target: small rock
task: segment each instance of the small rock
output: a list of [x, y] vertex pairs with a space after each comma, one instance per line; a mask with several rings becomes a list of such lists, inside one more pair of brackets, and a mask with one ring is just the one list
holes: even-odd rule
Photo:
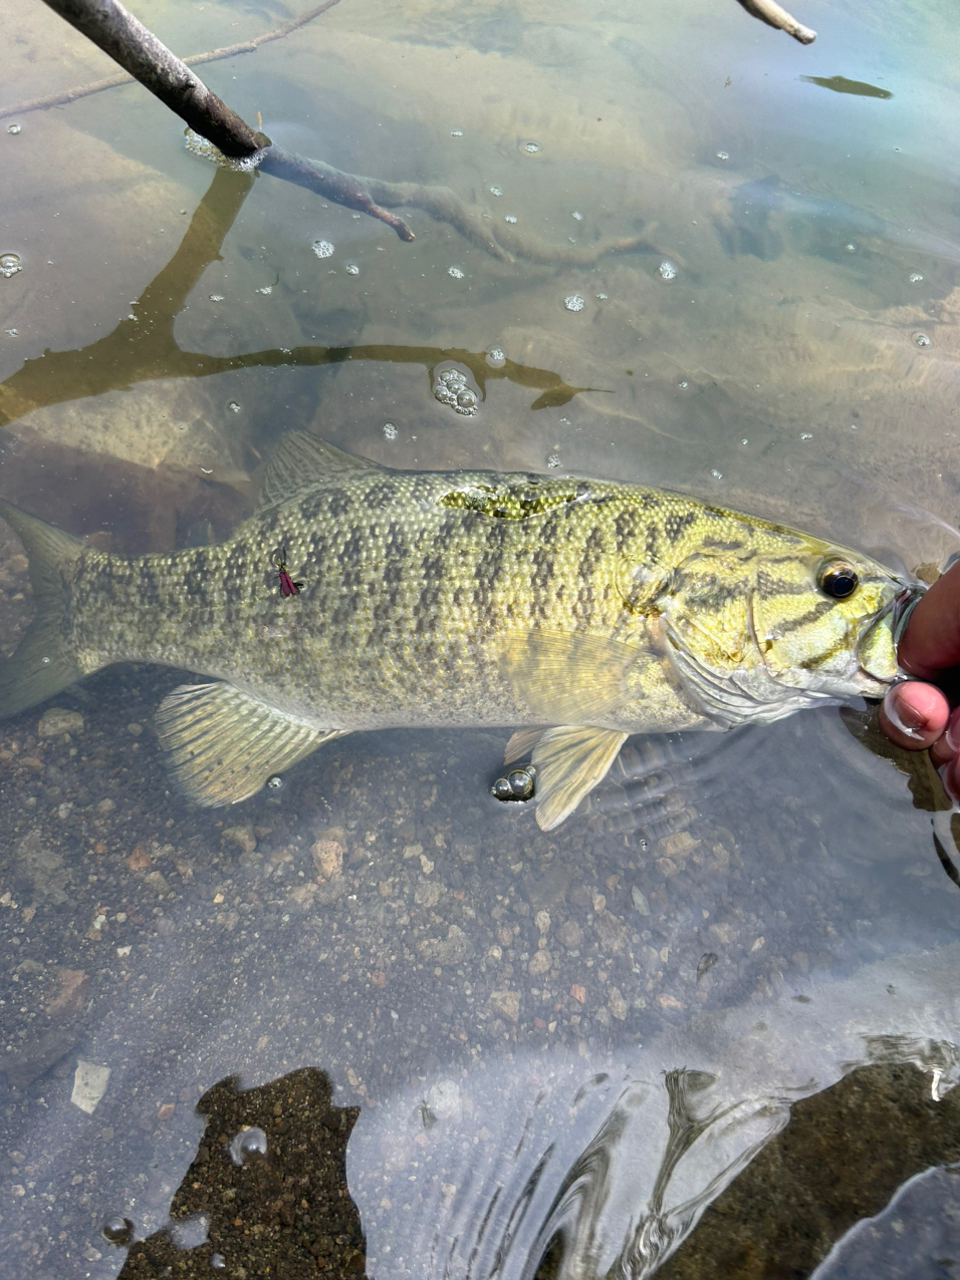
[[570, 990], [570, 996], [580, 1004], [585, 1004], [586, 994], [585, 987], [581, 984], [572, 984]]
[[715, 923], [710, 925], [708, 931], [712, 937], [716, 939], [721, 945], [728, 946], [733, 943], [737, 935], [733, 927], [727, 923]]
[[519, 993], [508, 990], [498, 990], [491, 992], [489, 998], [489, 1003], [495, 1011], [515, 1024], [518, 1020], [520, 1000]]
[[60, 992], [46, 1005], [45, 1013], [52, 1018], [60, 1018], [80, 1011], [85, 1003], [89, 992], [90, 978], [86, 972], [78, 969], [62, 968], [58, 972], [60, 983]]
[[144, 884], [155, 892], [160, 893], [166, 893], [169, 889], [169, 884], [161, 872], [157, 871], [153, 871], [144, 876]]
[[106, 798], [97, 803], [97, 812], [102, 815], [105, 816], [113, 812], [116, 808], [115, 802], [110, 798]]
[[693, 850], [699, 847], [703, 843], [688, 831], [679, 831], [660, 839], [659, 844], [659, 849], [662, 855], [680, 861], [685, 860]]
[[225, 828], [221, 834], [224, 840], [232, 842], [245, 853], [253, 852], [257, 846], [257, 842], [252, 823]]
[[607, 1006], [614, 1017], [619, 1020], [624, 1020], [628, 1011], [628, 1005], [618, 987], [611, 987], [608, 997]]
[[552, 958], [548, 950], [543, 949], [537, 951], [531, 959], [528, 965], [528, 972], [532, 975], [536, 976], [544, 974], [548, 972], [552, 963]]
[[651, 910], [647, 898], [639, 888], [635, 886], [631, 890], [631, 896], [634, 906], [638, 913], [644, 916], [650, 916]]
[[345, 849], [339, 840], [324, 838], [316, 841], [311, 848], [312, 857], [320, 879], [326, 881], [339, 877], [342, 872]]
[[559, 926], [558, 935], [561, 942], [567, 949], [572, 950], [576, 949], [580, 946], [582, 939], [582, 932], [577, 922], [571, 919], [567, 919]]
[[38, 733], [40, 737], [56, 737], [67, 733], [80, 732], [84, 727], [84, 717], [78, 712], [55, 707], [48, 709], [40, 719], [38, 727]]

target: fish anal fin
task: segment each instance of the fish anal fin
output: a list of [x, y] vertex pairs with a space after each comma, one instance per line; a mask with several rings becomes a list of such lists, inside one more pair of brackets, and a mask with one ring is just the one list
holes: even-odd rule
[[279, 445], [272, 456], [264, 474], [258, 501], [258, 510], [287, 500], [301, 493], [357, 472], [385, 470], [379, 464], [350, 454], [305, 430], [288, 434]]
[[270, 775], [289, 768], [322, 744], [349, 731], [312, 729], [227, 682], [179, 687], [164, 699], [157, 712], [158, 734], [177, 782], [193, 802], [206, 807], [218, 807], [239, 802], [258, 792]]
[[544, 731], [533, 751], [532, 762], [536, 769], [536, 816], [539, 827], [546, 832], [553, 829], [572, 813], [580, 802], [605, 776], [611, 767], [628, 735], [617, 731], [575, 726], [561, 726]]
[[626, 642], [588, 634], [543, 630], [512, 630], [504, 633], [500, 639], [500, 665], [510, 681], [516, 694], [527, 703], [532, 717], [548, 725], [602, 720], [616, 714], [630, 699], [626, 681], [628, 673], [640, 655], [638, 648]]

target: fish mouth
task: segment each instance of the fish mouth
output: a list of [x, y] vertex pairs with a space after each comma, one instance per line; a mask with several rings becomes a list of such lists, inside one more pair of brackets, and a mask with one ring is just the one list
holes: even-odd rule
[[[857, 657], [861, 672], [879, 685], [878, 696], [882, 696], [885, 689], [902, 675], [897, 658], [898, 647], [914, 609], [928, 587], [922, 583], [912, 583], [907, 585], [891, 599], [861, 636], [857, 649]], [[881, 638], [883, 629], [889, 629], [889, 649]]]

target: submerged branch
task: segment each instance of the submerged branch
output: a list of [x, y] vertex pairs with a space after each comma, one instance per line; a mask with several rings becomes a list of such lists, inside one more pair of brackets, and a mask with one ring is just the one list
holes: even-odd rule
[[[291, 19], [271, 31], [238, 43], [187, 57], [182, 62], [187, 66], [194, 66], [258, 50], [261, 45], [283, 37], [304, 26], [340, 2], [340, 0], [325, 0], [325, 2], [297, 18]], [[0, 119], [69, 103], [105, 90], [134, 82], [136, 78], [131, 74], [124, 72], [119, 74], [67, 90], [22, 102], [9, 107], [0, 107]]]
[[775, 0], [738, 0], [742, 7], [753, 16], [773, 27], [784, 31], [803, 44], [811, 44], [816, 40], [817, 32], [803, 25]]

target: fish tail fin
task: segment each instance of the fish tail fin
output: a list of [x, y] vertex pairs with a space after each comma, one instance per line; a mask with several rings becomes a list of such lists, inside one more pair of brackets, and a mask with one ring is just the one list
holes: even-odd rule
[[63, 624], [68, 600], [67, 589], [62, 572], [64, 566], [78, 557], [85, 545], [82, 541], [30, 515], [0, 498], [0, 515], [17, 533], [27, 554], [36, 610], [35, 616], [12, 656], [0, 663], [0, 719], [4, 719], [46, 699], [80, 678], [83, 674], [69, 645]]

